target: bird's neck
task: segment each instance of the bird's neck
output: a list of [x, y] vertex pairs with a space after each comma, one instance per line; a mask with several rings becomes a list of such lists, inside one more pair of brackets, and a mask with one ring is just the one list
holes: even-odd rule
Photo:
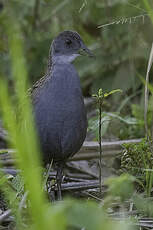
[[52, 63], [55, 64], [69, 64], [73, 62], [78, 55], [79, 57], [79, 54], [73, 54], [69, 55], [56, 55], [52, 56]]
[[50, 55], [48, 61], [48, 65], [47, 72], [48, 76], [50, 74], [52, 70], [52, 66], [55, 65], [67, 64], [71, 64], [75, 59], [77, 56], [81, 56], [78, 54], [74, 54], [70, 55]]

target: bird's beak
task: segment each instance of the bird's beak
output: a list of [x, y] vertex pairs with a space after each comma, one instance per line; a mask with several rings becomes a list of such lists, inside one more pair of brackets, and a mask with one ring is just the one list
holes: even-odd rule
[[82, 55], [86, 55], [90, 57], [95, 57], [93, 53], [86, 47], [82, 41], [81, 42], [81, 49], [79, 50], [79, 54]]

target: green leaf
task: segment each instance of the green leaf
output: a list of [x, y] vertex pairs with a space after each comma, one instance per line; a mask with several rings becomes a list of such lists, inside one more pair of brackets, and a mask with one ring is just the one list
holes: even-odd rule
[[120, 198], [122, 201], [126, 199], [128, 199], [132, 196], [134, 189], [133, 183], [135, 180], [136, 179], [132, 176], [128, 174], [122, 174], [121, 176], [117, 177], [113, 177], [108, 179], [105, 183], [107, 186], [108, 184], [108, 192], [111, 196], [116, 197], [120, 197]]
[[113, 90], [108, 93], [104, 93], [104, 97], [106, 97], [110, 95], [118, 92], [122, 93], [122, 90], [120, 89], [116, 89], [114, 90]]

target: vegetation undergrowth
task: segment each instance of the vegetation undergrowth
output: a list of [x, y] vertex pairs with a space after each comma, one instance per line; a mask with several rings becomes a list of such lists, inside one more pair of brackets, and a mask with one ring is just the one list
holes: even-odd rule
[[151, 195], [152, 188], [153, 182], [153, 145], [152, 141], [148, 141], [147, 138], [144, 138], [140, 143], [134, 144], [124, 144], [124, 150], [123, 154], [121, 158], [121, 169], [123, 172], [127, 172], [136, 177], [139, 187], [141, 187], [142, 191], [145, 191], [146, 194], [149, 198]]
[[[108, 187], [108, 192], [103, 202], [99, 204], [91, 201], [84, 201], [68, 199], [54, 204], [48, 202], [47, 197], [43, 189], [43, 185], [41, 163], [41, 155], [33, 122], [32, 111], [30, 101], [27, 96], [28, 80], [28, 73], [26, 63], [23, 43], [23, 39], [19, 23], [12, 11], [9, 11], [9, 17], [6, 13], [8, 5], [1, 16], [4, 29], [7, 35], [9, 51], [11, 63], [11, 71], [14, 93], [14, 98], [9, 90], [9, 83], [5, 75], [1, 75], [0, 84], [0, 102], [3, 120], [5, 126], [9, 132], [10, 138], [10, 147], [17, 149], [14, 157], [18, 159], [16, 166], [22, 171], [22, 179], [18, 181], [23, 181], [17, 190], [20, 195], [20, 200], [10, 183], [10, 179], [1, 173], [0, 176], [0, 187], [4, 194], [14, 217], [15, 229], [26, 229], [37, 230], [42, 229], [47, 230], [51, 229], [58, 230], [74, 228], [79, 229], [99, 230], [104, 229], [108, 230], [137, 229], [130, 220], [117, 221], [108, 216], [108, 209], [113, 206], [113, 201], [119, 201], [123, 215], [124, 213], [123, 208], [126, 200], [130, 198], [139, 211], [152, 216], [153, 212], [152, 203], [148, 200], [144, 200], [143, 196], [135, 195], [134, 184], [137, 179], [137, 174], [135, 174], [135, 165], [126, 164], [127, 170], [132, 170], [132, 177], [128, 174], [123, 174], [118, 177], [110, 178], [106, 183]], [[142, 164], [142, 168], [148, 169], [142, 174], [146, 184], [146, 192], [149, 197], [151, 195], [152, 179], [152, 166], [150, 165], [152, 161], [152, 153], [149, 145], [143, 142], [140, 145], [132, 147], [126, 146], [128, 154], [135, 154], [135, 158]], [[148, 9], [147, 1], [144, 1]], [[102, 97], [101, 91], [98, 96]], [[146, 151], [148, 154], [146, 158]]]

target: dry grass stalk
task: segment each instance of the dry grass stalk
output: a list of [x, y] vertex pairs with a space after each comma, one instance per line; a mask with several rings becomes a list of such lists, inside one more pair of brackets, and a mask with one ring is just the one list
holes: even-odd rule
[[149, 76], [150, 71], [153, 61], [153, 44], [152, 42], [152, 47], [150, 53], [150, 55], [148, 63], [146, 76], [145, 91], [145, 98], [144, 113], [144, 117], [145, 127], [147, 138], [148, 136], [148, 128], [147, 119], [148, 103], [148, 92]]

